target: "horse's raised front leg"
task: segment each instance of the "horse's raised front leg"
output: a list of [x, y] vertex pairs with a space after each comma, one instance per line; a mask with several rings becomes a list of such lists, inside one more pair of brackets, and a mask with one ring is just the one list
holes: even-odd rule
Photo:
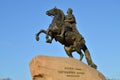
[[50, 40], [49, 35], [46, 35], [46, 42], [48, 43], [52, 43], [53, 38], [52, 36]]
[[46, 30], [43, 30], [43, 29], [39, 31], [36, 35], [36, 40], [39, 41], [39, 35], [42, 33], [46, 33], [44, 34], [48, 35]]
[[46, 34], [46, 41], [47, 43], [51, 43], [53, 39], [53, 38], [52, 36], [50, 40], [49, 35], [50, 31], [48, 30], [43, 30], [43, 29], [39, 31], [36, 35], [36, 40], [39, 41], [39, 35], [42, 33]]

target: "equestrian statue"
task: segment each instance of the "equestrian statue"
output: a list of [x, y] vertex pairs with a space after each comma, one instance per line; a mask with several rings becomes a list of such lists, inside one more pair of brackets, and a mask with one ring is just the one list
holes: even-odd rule
[[64, 48], [68, 56], [73, 58], [72, 52], [76, 51], [80, 56], [80, 61], [82, 60], [84, 55], [83, 55], [82, 51], [84, 52], [86, 60], [87, 60], [88, 65], [96, 69], [97, 69], [97, 67], [93, 62], [91, 58], [90, 53], [86, 45], [85, 46], [85, 41], [83, 37], [78, 31], [76, 27], [76, 21], [74, 15], [72, 14], [73, 10], [70, 8], [68, 8], [67, 13], [67, 15], [65, 16], [62, 10], [59, 9], [55, 7], [56, 8], [54, 8], [50, 10], [46, 11], [46, 14], [49, 16], [53, 16], [53, 19], [51, 24], [50, 24], [48, 29], [47, 30], [43, 30], [43, 29], [39, 31], [36, 35], [36, 40], [39, 41], [39, 36], [41, 33], [45, 33], [46, 35], [46, 42], [48, 43], [52, 43], [53, 38], [54, 39], [64, 45]]

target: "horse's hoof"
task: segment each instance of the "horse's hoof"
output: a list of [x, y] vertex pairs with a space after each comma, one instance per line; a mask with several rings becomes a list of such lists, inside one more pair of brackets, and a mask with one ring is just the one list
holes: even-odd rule
[[51, 40], [47, 40], [46, 42], [48, 43], [52, 43]]
[[39, 37], [37, 35], [36, 37], [36, 41], [39, 41]]

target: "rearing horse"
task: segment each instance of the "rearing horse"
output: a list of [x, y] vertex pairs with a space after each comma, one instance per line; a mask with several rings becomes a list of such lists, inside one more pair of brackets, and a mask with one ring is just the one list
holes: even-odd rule
[[[46, 11], [46, 14], [49, 16], [54, 16], [54, 17], [52, 21], [52, 22], [47, 30], [41, 30], [36, 34], [36, 38], [37, 42], [39, 40], [39, 36], [41, 33], [45, 33], [46, 35], [46, 42], [51, 43], [53, 39], [54, 39], [64, 45], [64, 48], [66, 52], [69, 57], [73, 57], [72, 54], [72, 52], [76, 51], [80, 56], [80, 61], [81, 61], [84, 55], [83, 54], [81, 50], [83, 50], [84, 53], [87, 61], [88, 65], [96, 69], [97, 67], [93, 62], [91, 58], [90, 53], [86, 45], [85, 46], [85, 41], [81, 34], [77, 31], [76, 26], [74, 30], [70, 29], [66, 32], [63, 38], [61, 38], [58, 36], [64, 28], [66, 26], [64, 20], [65, 16], [62, 10], [61, 10], [57, 8], [53, 8], [53, 9]], [[51, 39], [49, 39], [49, 37], [50, 35]]]

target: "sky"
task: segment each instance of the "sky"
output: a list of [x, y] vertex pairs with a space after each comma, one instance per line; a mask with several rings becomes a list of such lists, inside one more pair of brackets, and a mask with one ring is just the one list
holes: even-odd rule
[[[32, 59], [36, 56], [41, 55], [53, 56], [62, 57], [68, 57], [65, 52], [63, 47], [60, 43], [53, 40], [52, 44], [49, 44], [45, 42], [45, 34], [41, 34], [40, 36], [40, 40], [38, 43], [35, 39], [35, 35], [40, 29], [44, 29], [46, 30], [51, 22], [53, 17], [47, 16], [45, 13], [46, 11], [55, 7], [55, 6], [60, 9], [66, 14], [68, 8], [72, 8], [73, 9], [73, 13], [76, 19], [77, 24], [76, 25], [79, 32], [84, 36], [86, 43], [87, 46], [91, 54], [91, 56], [94, 62], [98, 67], [98, 71], [99, 71], [105, 75], [106, 77], [111, 78], [119, 79], [120, 80], [120, 48], [120, 0], [0, 0], [0, 79], [7, 78], [11, 78], [11, 80], [32, 80], [29, 68], [29, 64]], [[73, 53], [73, 56], [77, 59], [79, 59], [79, 55], [77, 53]], [[85, 57], [82, 62], [86, 63]]]

